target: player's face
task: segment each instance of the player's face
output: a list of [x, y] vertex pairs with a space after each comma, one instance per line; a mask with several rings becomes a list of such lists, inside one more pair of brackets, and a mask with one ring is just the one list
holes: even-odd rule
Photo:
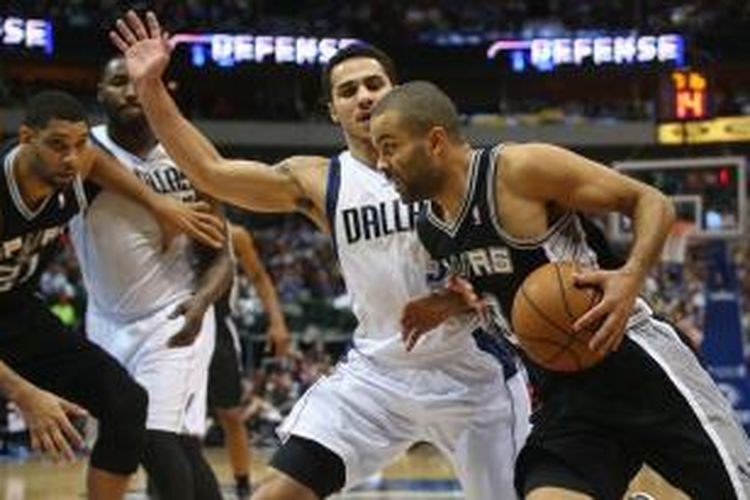
[[400, 123], [398, 113], [394, 111], [389, 111], [375, 117], [372, 122], [372, 132], [373, 142], [378, 153], [378, 167], [393, 184], [404, 202], [412, 202], [431, 198], [436, 194], [439, 184], [439, 169], [435, 158], [431, 151], [428, 134], [421, 136], [410, 131]]
[[392, 84], [379, 62], [375, 59], [364, 57], [358, 57], [343, 61], [335, 66], [331, 72], [331, 80], [332, 96], [329, 110], [333, 121], [341, 125], [344, 130], [348, 135], [365, 141], [369, 141], [371, 110], [380, 99], [392, 88]]
[[32, 152], [31, 161], [31, 171], [41, 180], [51, 187], [57, 189], [68, 185], [82, 169], [87, 160], [88, 154], [88, 138], [89, 128], [85, 122], [74, 122], [52, 118], [45, 127], [40, 129], [22, 128], [22, 142], [30, 147]]
[[123, 126], [136, 124], [140, 125], [145, 123], [145, 116], [136, 94], [125, 63], [124, 59], [117, 58], [110, 61], [105, 68], [99, 87], [98, 97], [110, 121]]

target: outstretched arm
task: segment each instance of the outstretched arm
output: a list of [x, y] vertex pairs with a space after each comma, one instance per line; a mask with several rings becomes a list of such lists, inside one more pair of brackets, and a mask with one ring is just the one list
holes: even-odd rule
[[215, 248], [220, 248], [224, 241], [225, 235], [223, 223], [219, 218], [206, 212], [205, 207], [196, 205], [186, 205], [171, 197], [158, 194], [119, 163], [116, 159], [97, 147], [91, 146], [90, 151], [90, 164], [87, 178], [91, 180], [103, 188], [114, 191], [146, 206], [154, 215], [162, 226], [173, 227], [195, 238], [202, 243]]
[[314, 157], [292, 157], [273, 169], [263, 162], [224, 159], [205, 136], [183, 116], [162, 81], [162, 75], [169, 62], [171, 48], [153, 13], [149, 12], [146, 17], [146, 26], [134, 12], [130, 11], [125, 18], [117, 21], [117, 31], [110, 34], [113, 41], [125, 56], [128, 69], [136, 88], [137, 94], [154, 132], [174, 160], [198, 189], [222, 201], [257, 211], [284, 212], [300, 211], [320, 222], [317, 218], [324, 213], [324, 193], [320, 181], [325, 179], [326, 159]]
[[255, 248], [252, 237], [246, 229], [236, 225], [230, 225], [230, 231], [231, 239], [236, 256], [243, 270], [251, 280], [259, 295], [269, 319], [269, 325], [267, 333], [268, 345], [273, 348], [273, 353], [277, 356], [285, 356], [289, 350], [290, 336], [273, 281], [259, 257]]

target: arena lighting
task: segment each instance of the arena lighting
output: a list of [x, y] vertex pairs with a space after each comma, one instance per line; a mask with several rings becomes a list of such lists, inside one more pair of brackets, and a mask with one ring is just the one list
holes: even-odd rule
[[279, 36], [269, 36], [242, 34], [175, 34], [173, 44], [185, 44], [189, 47], [192, 66], [203, 67], [209, 60], [221, 67], [231, 67], [244, 62], [254, 63], [271, 62], [278, 64], [295, 64], [299, 65], [324, 64], [340, 49], [360, 41], [353, 39], [349, 39]]
[[487, 59], [494, 59], [504, 52], [508, 53], [513, 72], [522, 72], [531, 67], [541, 71], [551, 71], [560, 66], [581, 66], [585, 64], [602, 65], [630, 65], [652, 63], [673, 63], [678, 66], [682, 65], [684, 57], [684, 40], [681, 35], [666, 34], [653, 36], [608, 36], [565, 38], [539, 38], [524, 40], [499, 40], [491, 44], [486, 53]]
[[0, 50], [4, 47], [14, 48], [39, 49], [43, 50], [47, 55], [51, 55], [54, 49], [53, 38], [53, 30], [51, 22], [43, 19], [25, 19], [17, 17], [0, 17]]

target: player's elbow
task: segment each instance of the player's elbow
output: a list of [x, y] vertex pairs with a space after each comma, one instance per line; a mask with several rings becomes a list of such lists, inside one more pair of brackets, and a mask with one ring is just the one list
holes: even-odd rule
[[650, 220], [660, 223], [665, 231], [669, 231], [676, 219], [676, 214], [674, 205], [670, 198], [658, 190], [649, 186], [644, 193], [647, 203], [645, 203]]

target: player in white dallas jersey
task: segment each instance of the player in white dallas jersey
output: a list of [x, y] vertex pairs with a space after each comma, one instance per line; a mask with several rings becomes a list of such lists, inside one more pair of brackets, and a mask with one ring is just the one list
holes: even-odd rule
[[[202, 455], [200, 438], [205, 430], [208, 368], [214, 346], [215, 320], [211, 305], [229, 286], [233, 273], [228, 250], [218, 252], [194, 245], [185, 235], [171, 235], [164, 249], [161, 229], [150, 214], [137, 205], [110, 191], [101, 191], [91, 202], [88, 208], [71, 223], [71, 234], [90, 296], [86, 317], [88, 337], [119, 360], [148, 393], [147, 437], [143, 463], [161, 499], [221, 499], [216, 479]], [[170, 195], [189, 203], [198, 201], [196, 191], [154, 137], [139, 105], [122, 58], [114, 58], [105, 66], [99, 88], [99, 98], [108, 116], [108, 125], [93, 127], [90, 140], [113, 156], [157, 192]]]
[[[257, 499], [315, 499], [355, 485], [382, 468], [416, 441], [430, 441], [451, 458], [466, 495], [470, 499], [513, 498], [513, 462], [527, 432], [528, 402], [523, 375], [519, 374], [515, 359], [494, 339], [480, 329], [474, 316], [469, 313], [449, 323], [407, 353], [402, 340], [401, 313], [408, 300], [429, 294], [440, 281], [439, 270], [432, 267], [413, 229], [419, 206], [402, 204], [396, 192], [375, 169], [376, 154], [369, 137], [369, 111], [396, 81], [391, 60], [373, 47], [352, 46], [336, 54], [329, 63], [323, 78], [333, 120], [342, 126], [349, 150], [330, 160], [317, 157], [293, 157], [272, 168], [257, 162], [224, 160], [207, 140], [182, 117], [160, 79], [169, 59], [169, 45], [163, 41], [156, 19], [150, 13], [148, 30], [132, 12], [111, 37], [124, 53], [140, 99], [155, 133], [196, 186], [223, 200], [255, 210], [301, 212], [332, 234], [359, 322], [352, 349], [331, 376], [321, 379], [297, 404], [279, 430], [285, 442], [271, 461], [277, 473], [253, 495]], [[447, 292], [441, 299], [461, 311], [465, 302]], [[478, 346], [496, 349], [503, 363]], [[430, 313], [430, 298], [421, 304]]]

